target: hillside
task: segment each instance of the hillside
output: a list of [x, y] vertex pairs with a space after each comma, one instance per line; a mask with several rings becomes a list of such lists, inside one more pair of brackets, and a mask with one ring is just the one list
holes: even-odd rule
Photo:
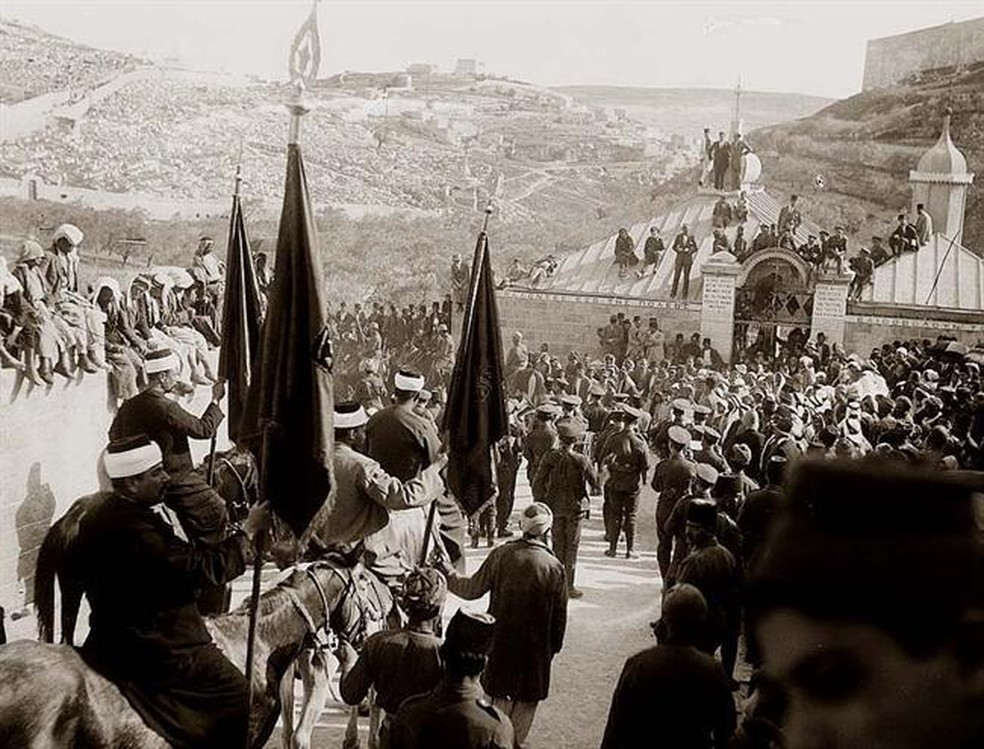
[[[984, 64], [977, 64], [956, 75], [952, 70], [925, 74], [896, 87], [862, 93], [835, 103], [804, 119], [764, 128], [750, 134], [749, 141], [763, 162], [764, 183], [780, 195], [796, 191], [808, 198], [805, 210], [821, 219], [840, 220], [865, 244], [873, 234], [886, 235], [894, 224], [895, 214], [910, 206], [909, 169], [914, 169], [921, 155], [939, 138], [943, 111], [948, 103], [953, 109], [951, 132], [954, 142], [967, 158], [968, 169], [978, 175], [968, 194], [964, 245], [984, 251], [984, 191], [980, 185], [984, 175]], [[814, 176], [823, 174], [825, 187], [821, 192], [814, 188]]]
[[[732, 117], [735, 99], [734, 90], [718, 89], [654, 88], [607, 86], [567, 86], [554, 89], [593, 106], [624, 108], [627, 115], [665, 133], [690, 139], [699, 138], [703, 127], [727, 130]], [[741, 115], [746, 131], [810, 115], [831, 103], [830, 99], [800, 94], [741, 91]]]

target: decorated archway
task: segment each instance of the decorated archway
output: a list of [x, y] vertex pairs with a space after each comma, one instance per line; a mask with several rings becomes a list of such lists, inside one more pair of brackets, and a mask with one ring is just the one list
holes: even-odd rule
[[796, 254], [785, 249], [773, 248], [758, 252], [743, 263], [736, 280], [733, 351], [737, 356], [747, 358], [760, 355], [768, 361], [780, 355], [784, 348], [798, 349], [809, 337], [813, 310], [813, 291], [810, 286], [810, 267]]

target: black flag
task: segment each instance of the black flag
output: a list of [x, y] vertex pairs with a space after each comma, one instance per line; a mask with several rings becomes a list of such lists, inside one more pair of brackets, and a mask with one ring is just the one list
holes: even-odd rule
[[497, 305], [488, 251], [487, 234], [483, 231], [479, 236], [474, 255], [469, 298], [447, 401], [444, 424], [449, 440], [448, 487], [469, 516], [493, 497], [496, 491], [493, 464], [492, 449], [507, 432], [508, 425], [504, 394], [503, 375], [504, 368]]
[[333, 487], [333, 384], [329, 368], [326, 334], [326, 308], [317, 235], [300, 149], [294, 142], [288, 146], [287, 178], [277, 244], [275, 274], [240, 431], [240, 438], [258, 457], [261, 475], [261, 495], [300, 538], [314, 516], [330, 498]]
[[259, 343], [262, 313], [259, 289], [243, 216], [239, 192], [233, 196], [233, 202], [227, 250], [225, 286], [222, 320], [222, 338], [217, 375], [227, 381], [228, 393], [228, 430], [230, 439], [236, 443], [239, 438], [239, 429], [252, 371], [252, 367]]

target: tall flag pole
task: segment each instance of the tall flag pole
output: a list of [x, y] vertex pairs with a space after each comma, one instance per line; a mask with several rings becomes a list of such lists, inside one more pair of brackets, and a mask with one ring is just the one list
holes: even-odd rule
[[[295, 53], [297, 49], [317, 38], [316, 4], [297, 37], [308, 37], [308, 42], [295, 40], [289, 72], [297, 94], [286, 106], [290, 114], [285, 190], [278, 235], [274, 277], [239, 429], [239, 441], [257, 456], [261, 495], [298, 538], [302, 538], [315, 515], [334, 500], [333, 451], [333, 385], [331, 373], [331, 345], [328, 339], [322, 259], [299, 142], [301, 119], [310, 109], [303, 99], [304, 84], [314, 81], [317, 59]], [[253, 682], [255, 629], [264, 542], [257, 544], [251, 600], [246, 673]]]
[[469, 298], [448, 396], [443, 426], [448, 435], [449, 460], [447, 470], [447, 485], [467, 515], [471, 515], [496, 496], [493, 449], [498, 441], [506, 435], [508, 426], [503, 379], [504, 369], [498, 311], [489, 255], [487, 229], [492, 208], [488, 207], [474, 253]]
[[[240, 191], [242, 179], [241, 165], [237, 165], [227, 245], [225, 287], [221, 326], [222, 338], [217, 375], [228, 383], [228, 433], [232, 442], [238, 442], [240, 422], [249, 385], [253, 363], [259, 342], [262, 314], [259, 288], [242, 210]], [[211, 484], [214, 474], [215, 439], [213, 435], [211, 459], [209, 463], [209, 480]]]

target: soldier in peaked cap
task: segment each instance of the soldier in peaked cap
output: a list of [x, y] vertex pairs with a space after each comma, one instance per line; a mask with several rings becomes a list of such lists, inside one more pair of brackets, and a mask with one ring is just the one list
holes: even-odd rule
[[727, 462], [720, 449], [720, 433], [712, 427], [708, 426], [704, 426], [700, 435], [701, 444], [700, 449], [695, 452], [694, 459], [697, 463], [705, 463], [712, 466], [720, 473], [726, 473], [729, 469]]
[[649, 473], [649, 448], [635, 429], [640, 411], [632, 407], [624, 407], [621, 412], [621, 418], [615, 421], [621, 428], [606, 439], [600, 453], [600, 462], [607, 469], [608, 477], [604, 487], [605, 495], [603, 511], [609, 548], [604, 553], [610, 557], [616, 556], [618, 541], [624, 529], [626, 540], [626, 558], [639, 558], [634, 550], [635, 528], [640, 488]]
[[673, 426], [683, 427], [686, 423], [686, 415], [692, 407], [691, 402], [683, 398], [676, 398], [671, 403], [670, 417], [661, 422], [650, 434], [653, 449], [659, 459], [664, 459], [670, 455], [668, 431]]
[[553, 512], [552, 541], [554, 553], [564, 566], [567, 582], [569, 598], [580, 598], [582, 594], [574, 585], [576, 564], [581, 532], [581, 521], [586, 518], [590, 508], [589, 489], [600, 490], [597, 476], [588, 458], [574, 449], [576, 443], [584, 437], [584, 427], [579, 421], [563, 420], [557, 424], [559, 446], [546, 453], [540, 462], [532, 484], [534, 496], [540, 498]]
[[[536, 408], [533, 424], [530, 430], [523, 439], [523, 454], [527, 461], [527, 479], [532, 486], [537, 469], [543, 456], [557, 445], [558, 440], [555, 422], [560, 410], [551, 404], [543, 404]], [[534, 495], [534, 500], [539, 498]]]
[[982, 583], [980, 476], [967, 473], [960, 477], [920, 470], [878, 457], [859, 461], [801, 462], [787, 483], [789, 499], [769, 534], [766, 549], [750, 575], [749, 624], [764, 657], [763, 673], [786, 694], [788, 707], [784, 728], [790, 746], [860, 747], [890, 746], [894, 749], [970, 748], [984, 745], [984, 591]]
[[196, 590], [225, 584], [244, 572], [246, 548], [254, 536], [270, 525], [268, 505], [254, 505], [242, 527], [215, 545], [197, 546], [180, 539], [154, 509], [160, 503], [168, 478], [161, 449], [142, 434], [109, 443], [103, 464], [112, 482], [112, 493], [86, 513], [79, 523], [74, 572], [91, 607], [89, 634], [80, 652], [87, 663], [114, 682], [150, 727], [168, 741], [168, 746], [241, 748], [246, 738], [248, 684], [240, 671], [215, 647], [196, 604]]
[[497, 621], [492, 615], [458, 610], [449, 624], [446, 638], [440, 649], [445, 677], [430, 693], [408, 699], [400, 708], [393, 723], [389, 741], [382, 744], [383, 749], [429, 749], [433, 747], [459, 747], [463, 749], [513, 749], [514, 733], [511, 721], [504, 713], [486, 700], [479, 679], [486, 664]]
[[405, 627], [379, 631], [369, 636], [360, 654], [344, 639], [339, 649], [343, 675], [340, 681], [340, 693], [347, 705], [358, 705], [363, 701], [371, 688], [375, 688], [377, 704], [386, 712], [380, 727], [381, 744], [386, 745], [393, 719], [404, 700], [431, 691], [442, 680], [439, 628], [448, 585], [442, 573], [432, 568], [423, 568], [411, 572], [404, 582], [400, 602], [409, 619]]
[[657, 539], [657, 560], [661, 576], [665, 579], [669, 571], [673, 549], [673, 535], [669, 525], [669, 520], [678, 502], [690, 492], [691, 482], [696, 475], [696, 465], [685, 455], [692, 436], [681, 426], [673, 425], [667, 431], [670, 456], [656, 465], [651, 486], [657, 494], [656, 515]]

